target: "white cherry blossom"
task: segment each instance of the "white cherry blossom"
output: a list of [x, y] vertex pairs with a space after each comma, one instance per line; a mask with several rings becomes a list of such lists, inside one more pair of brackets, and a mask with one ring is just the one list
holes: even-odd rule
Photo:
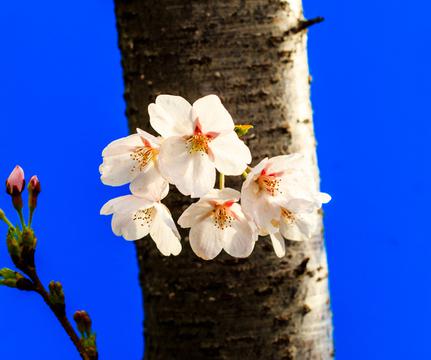
[[189, 238], [192, 249], [198, 256], [206, 260], [214, 259], [223, 249], [232, 256], [240, 258], [248, 257], [253, 250], [257, 237], [257, 230], [253, 223], [246, 217], [238, 203], [240, 196], [239, 192], [230, 188], [226, 188], [222, 190], [213, 190], [186, 209], [179, 219], [178, 224], [184, 228], [190, 228]]
[[111, 223], [113, 232], [118, 236], [122, 236], [127, 240], [137, 240], [142, 238], [149, 234], [162, 254], [166, 256], [171, 255], [178, 255], [181, 250], [180, 236], [168, 208], [160, 202], [167, 194], [167, 187], [158, 187], [154, 186], [154, 178], [149, 177], [145, 177], [145, 181], [139, 183], [139, 185], [133, 188], [134, 192], [133, 194], [115, 198], [107, 202], [102, 208], [100, 212], [103, 216], [113, 214]]
[[161, 140], [146, 132], [137, 128], [137, 133], [111, 142], [102, 152], [103, 162], [99, 168], [101, 175], [101, 180], [105, 185], [118, 186], [131, 182], [133, 186], [139, 186], [140, 182], [145, 181], [145, 177], [151, 178], [153, 182], [152, 186], [158, 188], [163, 186], [167, 188], [168, 182], [159, 174], [157, 161]]
[[318, 191], [312, 176], [305, 171], [306, 167], [302, 155], [298, 154], [284, 155], [262, 160], [248, 175], [242, 187], [241, 200], [244, 212], [254, 220], [262, 236], [270, 234], [276, 253], [280, 256], [284, 255], [284, 238], [297, 241], [310, 238], [318, 221], [313, 216], [323, 203], [329, 202], [331, 198], [329, 195]]
[[215, 169], [226, 175], [241, 175], [251, 161], [251, 155], [247, 146], [239, 139], [234, 130], [234, 124], [230, 115], [216, 95], [209, 95], [199, 99], [192, 105], [180, 96], [164, 95], [159, 95], [154, 103], [150, 104], [148, 108], [151, 126], [165, 139], [160, 147], [159, 162], [159, 168], [163, 176], [171, 183], [175, 184], [181, 193], [195, 197], [201, 197], [211, 190], [215, 183]]
[[282, 257], [286, 254], [285, 243], [285, 239], [292, 241], [302, 241], [310, 239], [316, 231], [317, 225], [319, 220], [317, 211], [309, 213], [307, 212], [296, 212], [282, 207], [280, 210], [280, 215], [278, 220], [273, 220], [273, 224], [278, 230], [270, 234], [271, 241], [276, 254], [278, 257]]

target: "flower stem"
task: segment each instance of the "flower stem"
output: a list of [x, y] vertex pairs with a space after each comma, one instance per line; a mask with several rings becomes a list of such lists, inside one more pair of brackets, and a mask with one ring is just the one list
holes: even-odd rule
[[34, 209], [30, 209], [29, 213], [28, 226], [30, 229], [31, 227], [33, 216]]
[[24, 218], [22, 211], [22, 209], [18, 211], [19, 216], [22, 227], [23, 230], [24, 228], [25, 230], [26, 226]]
[[83, 360], [90, 360], [90, 358], [86, 352], [78, 336], [73, 327], [67, 318], [66, 314], [61, 314], [55, 307], [50, 298], [49, 294], [44, 287], [35, 271], [29, 275], [34, 284], [35, 288], [35, 292], [41, 295], [46, 304], [47, 304], [56, 317], [71, 340], [80, 354]]
[[221, 173], [219, 173], [219, 186], [220, 190], [224, 189], [225, 185], [225, 175]]
[[8, 226], [10, 228], [14, 228], [13, 224], [11, 223], [2, 210], [0, 210], [0, 220], [4, 221]]

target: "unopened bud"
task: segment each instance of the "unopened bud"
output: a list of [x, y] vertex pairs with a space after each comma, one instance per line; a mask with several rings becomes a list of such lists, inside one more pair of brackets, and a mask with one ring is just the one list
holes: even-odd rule
[[96, 336], [93, 332], [91, 335], [86, 338], [81, 338], [81, 342], [90, 360], [97, 360], [98, 358], [98, 354], [96, 342]]
[[20, 246], [17, 239], [14, 231], [10, 228], [7, 234], [6, 242], [7, 244], [8, 251], [14, 264], [19, 268], [21, 265], [21, 251]]
[[8, 268], [2, 268], [4, 269], [0, 269], [0, 285], [9, 286], [7, 287], [16, 288], [21, 290], [25, 290], [29, 291], [34, 289], [33, 283], [19, 273], [12, 270]]
[[37, 240], [32, 229], [26, 228], [22, 231], [21, 238], [21, 257], [22, 261], [26, 266], [26, 268], [31, 269], [35, 269], [35, 259], [34, 261], [35, 256], [36, 244]]
[[24, 173], [23, 169], [19, 166], [17, 165], [13, 170], [9, 176], [6, 182], [6, 190], [9, 195], [17, 195], [22, 193], [24, 189], [25, 183]]
[[239, 137], [241, 137], [247, 134], [249, 130], [253, 128], [253, 126], [251, 125], [245, 124], [247, 125], [235, 125], [234, 129], [238, 136]]
[[57, 312], [64, 316], [65, 313], [65, 299], [63, 287], [61, 283], [59, 282], [51, 281], [48, 286], [49, 288], [49, 296], [51, 301]]
[[80, 310], [82, 311], [76, 311], [73, 317], [77, 325], [78, 329], [82, 336], [86, 338], [90, 337], [91, 333], [91, 329], [92, 323], [90, 318], [88, 314], [85, 310]]
[[21, 194], [23, 192], [25, 185], [24, 171], [21, 167], [17, 165], [11, 173], [8, 178], [6, 182], [6, 192], [11, 195], [14, 208], [18, 211], [22, 210], [23, 206]]
[[37, 206], [37, 202], [38, 196], [41, 191], [41, 186], [37, 176], [33, 175], [31, 178], [28, 185], [29, 197], [29, 207], [30, 211], [33, 211]]

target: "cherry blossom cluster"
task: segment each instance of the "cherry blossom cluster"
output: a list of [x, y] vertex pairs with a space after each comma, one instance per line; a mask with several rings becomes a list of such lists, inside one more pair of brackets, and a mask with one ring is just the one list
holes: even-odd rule
[[[112, 215], [112, 229], [115, 234], [129, 240], [141, 239], [149, 234], [163, 255], [178, 255], [182, 248], [180, 236], [170, 211], [162, 202], [169, 192], [169, 184], [174, 185], [182, 194], [198, 200], [186, 209], [177, 221], [182, 228], [190, 228], [189, 239], [192, 250], [200, 257], [207, 260], [215, 258], [223, 249], [232, 256], [241, 258], [250, 256], [259, 236], [270, 236], [276, 255], [280, 257], [285, 256], [285, 239], [296, 241], [305, 240], [315, 234], [318, 221], [317, 210], [331, 199], [329, 195], [319, 192], [312, 176], [308, 172], [303, 156], [299, 154], [283, 155], [265, 159], [252, 168], [248, 166], [252, 160], [250, 150], [240, 138], [241, 129], [246, 129], [250, 126], [235, 125], [231, 116], [216, 95], [208, 95], [191, 104], [180, 96], [160, 95], [148, 108], [151, 126], [160, 136], [154, 136], [140, 129], [134, 134], [111, 142], [102, 152], [103, 162], [100, 167], [101, 180], [105, 185], [118, 186], [130, 183], [130, 194], [112, 199], [101, 208], [101, 215]], [[241, 192], [224, 186], [224, 176], [245, 176]], [[215, 189], [217, 171], [219, 175], [219, 189]]]

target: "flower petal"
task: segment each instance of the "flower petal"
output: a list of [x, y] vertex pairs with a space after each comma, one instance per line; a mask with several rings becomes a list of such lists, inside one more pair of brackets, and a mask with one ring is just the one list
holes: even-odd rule
[[214, 224], [213, 220], [209, 217], [204, 220], [194, 225], [191, 229], [189, 234], [189, 238], [191, 247], [195, 254], [205, 260], [210, 260], [216, 257], [221, 251], [223, 247], [223, 230], [218, 229]]
[[232, 221], [231, 225], [223, 230], [223, 248], [229, 255], [240, 258], [248, 257], [253, 251], [255, 243], [257, 240], [257, 234], [256, 230], [243, 213], [239, 204], [233, 204], [231, 207], [231, 211], [235, 212], [236, 218]]
[[268, 160], [267, 172], [269, 173], [273, 172], [277, 173], [278, 172], [291, 171], [295, 171], [299, 169], [303, 169], [305, 163], [304, 161], [305, 159], [303, 155], [299, 153], [294, 153], [287, 155], [281, 155], [273, 157]]
[[113, 141], [106, 146], [102, 152], [103, 157], [119, 155], [128, 152], [132, 151], [135, 147], [139, 146], [143, 146], [143, 143], [139, 134], [133, 134], [126, 137], [121, 138]]
[[111, 224], [113, 232], [118, 236], [122, 235], [127, 240], [136, 240], [142, 238], [148, 234], [154, 211], [151, 210], [154, 204], [154, 202], [131, 195], [125, 195], [108, 201], [102, 208], [100, 212], [104, 215], [114, 214], [113, 215]]
[[162, 137], [156, 137], [149, 133], [145, 131], [138, 128], [136, 130], [138, 135], [143, 139], [147, 141], [148, 141], [151, 146], [152, 147], [158, 149], [160, 145]]
[[202, 196], [200, 201], [207, 200], [211, 200], [219, 202], [224, 202], [230, 200], [234, 201], [235, 202], [239, 201], [241, 195], [240, 192], [231, 188], [225, 188], [220, 190], [218, 189], [213, 189], [204, 196], [203, 197]]
[[196, 115], [199, 119], [202, 129], [202, 133], [214, 132], [221, 133], [231, 131], [234, 129], [234, 124], [231, 116], [222, 104], [218, 96], [214, 95], [209, 95], [199, 99], [193, 103], [193, 108]]
[[159, 168], [163, 176], [170, 182], [177, 186], [178, 190], [183, 194], [193, 197], [199, 197], [204, 195], [214, 187], [215, 183], [215, 169], [213, 164], [206, 153], [200, 152], [190, 153], [185, 140], [181, 137], [172, 137], [165, 140], [161, 145], [159, 157]]
[[132, 212], [137, 210], [142, 207], [148, 207], [152, 206], [152, 201], [144, 199], [131, 195], [124, 195], [126, 196], [121, 196], [110, 200], [104, 204], [100, 211], [100, 215], [109, 215], [115, 212]]
[[138, 240], [146, 236], [150, 231], [155, 215], [155, 211], [154, 207], [147, 208], [143, 207], [133, 213], [129, 214], [114, 214], [113, 219], [113, 223], [116, 216], [123, 218], [122, 219], [121, 228], [121, 234], [125, 240]]
[[148, 110], [150, 118], [150, 123], [154, 130], [155, 130], [165, 138], [172, 136], [180, 136], [193, 134], [194, 119], [192, 117], [192, 105], [183, 98], [179, 96], [167, 95], [160, 95], [156, 98], [156, 102], [149, 105]]
[[325, 204], [331, 201], [332, 197], [328, 194], [326, 193], [320, 192], [317, 194], [317, 198], [320, 203]]
[[241, 203], [243, 211], [252, 219], [253, 219], [261, 233], [272, 233], [277, 231], [275, 223], [280, 219], [280, 207], [278, 203], [274, 202], [272, 198], [261, 192], [256, 192], [255, 187], [258, 185], [252, 184], [253, 186], [243, 187], [241, 194]]
[[173, 220], [171, 214], [166, 206], [156, 202], [155, 207], [156, 213], [153, 220], [150, 231], [150, 235], [159, 250], [162, 254], [166, 256], [173, 255], [178, 255], [181, 251], [182, 247], [180, 241], [180, 236]]
[[140, 197], [146, 198], [155, 202], [159, 201], [166, 197], [169, 191], [169, 185], [168, 181], [164, 179], [153, 162], [147, 167], [146, 171], [142, 172], [130, 185], [130, 189], [131, 193]]
[[208, 144], [213, 154], [215, 165], [218, 171], [226, 175], [236, 176], [237, 175], [241, 175], [251, 161], [251, 154], [249, 149], [242, 140], [240, 140], [234, 131], [225, 134], [221, 134]]
[[316, 231], [320, 217], [316, 210], [312, 213], [300, 214], [295, 214], [295, 218], [294, 222], [288, 221], [283, 217], [281, 218], [280, 223], [280, 232], [284, 238], [293, 241], [305, 241], [311, 238]]
[[204, 220], [204, 218], [208, 217], [213, 209], [213, 206], [207, 201], [203, 201], [201, 200], [196, 203], [192, 204], [185, 210], [177, 221], [179, 225], [183, 228], [189, 228], [199, 222]]
[[277, 232], [273, 234], [270, 234], [270, 236], [274, 250], [277, 256], [280, 258], [284, 256], [285, 256], [286, 250], [285, 245], [285, 241], [284, 239], [279, 232]]
[[113, 186], [118, 186], [123, 185], [133, 180], [140, 173], [136, 167], [136, 161], [131, 158], [130, 153], [122, 153], [124, 154], [113, 155], [115, 156], [104, 157], [104, 162], [100, 165], [99, 170], [101, 176], [100, 178], [103, 184]]
[[280, 232], [283, 237], [288, 240], [293, 241], [303, 241], [307, 239], [307, 236], [304, 234], [302, 232], [298, 227], [297, 219], [296, 221], [292, 223], [288, 223], [282, 220], [280, 223]]

